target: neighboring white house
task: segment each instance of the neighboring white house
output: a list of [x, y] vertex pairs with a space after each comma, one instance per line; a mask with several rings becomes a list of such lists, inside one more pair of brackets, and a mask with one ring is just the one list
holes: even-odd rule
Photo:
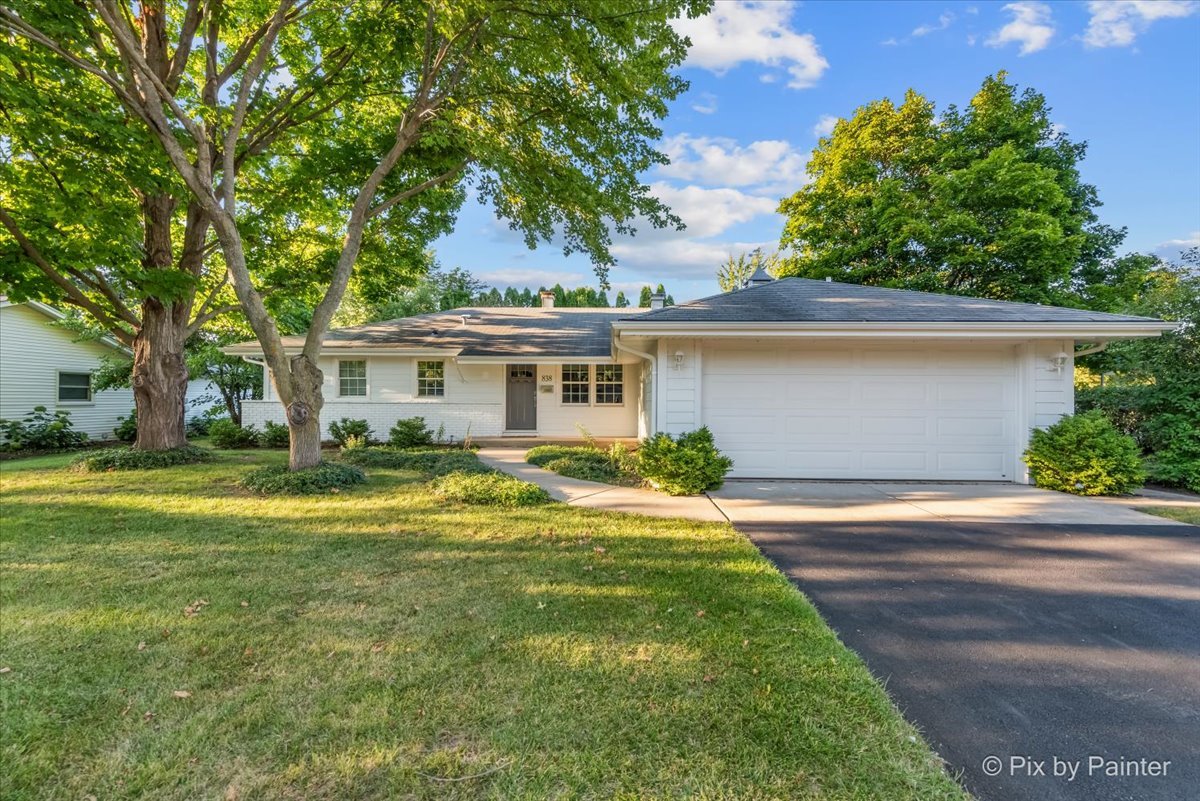
[[[78, 341], [71, 332], [51, 323], [63, 319], [63, 313], [47, 305], [32, 301], [15, 303], [0, 297], [0, 419], [22, 419], [37, 406], [44, 406], [50, 411], [68, 411], [74, 428], [97, 440], [111, 440], [119, 418], [129, 415], [135, 406], [132, 389], [92, 390], [92, 377], [104, 356], [130, 356], [130, 351], [115, 340]], [[208, 381], [189, 383], [188, 399], [199, 397], [209, 386]], [[189, 404], [186, 409], [189, 418], [200, 412]]]
[[[1021, 457], [1031, 431], [1073, 411], [1073, 360], [1080, 346], [1098, 347], [1114, 339], [1156, 336], [1174, 325], [1148, 318], [792, 278], [774, 281], [760, 272], [747, 288], [663, 309], [659, 297], [650, 309], [560, 309], [544, 296], [542, 308], [466, 308], [330, 331], [319, 366], [326, 376], [322, 424], [344, 417], [367, 419], [381, 437], [398, 418], [418, 416], [452, 436], [578, 438], [580, 427], [600, 437], [644, 437], [659, 430], [675, 434], [708, 425], [721, 449], [735, 460], [732, 477], [1028, 481]], [[268, 374], [264, 400], [244, 402], [243, 422], [284, 421], [284, 409], [274, 396]], [[261, 349], [253, 342], [228, 347], [225, 352], [261, 360]], [[284, 348], [297, 352], [304, 339], [288, 336]]]

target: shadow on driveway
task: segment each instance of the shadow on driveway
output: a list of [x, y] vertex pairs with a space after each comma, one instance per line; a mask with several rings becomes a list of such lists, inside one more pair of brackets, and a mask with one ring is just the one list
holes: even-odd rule
[[[1067, 525], [921, 520], [795, 523], [739, 521], [735, 524], [806, 593], [848, 646], [860, 653], [910, 720], [917, 724], [969, 790], [982, 799], [1186, 799], [1200, 796], [1200, 526]], [[1105, 775], [1108, 765], [1089, 771], [1089, 756], [1106, 760], [1169, 760], [1164, 776]], [[1074, 780], [1053, 776], [1056, 756], [1063, 772], [1078, 764]], [[989, 775], [996, 763], [984, 763], [988, 756], [1000, 757], [999, 775]], [[1033, 762], [1044, 762], [1042, 777]], [[1139, 773], [1152, 769], [1138, 762]]]

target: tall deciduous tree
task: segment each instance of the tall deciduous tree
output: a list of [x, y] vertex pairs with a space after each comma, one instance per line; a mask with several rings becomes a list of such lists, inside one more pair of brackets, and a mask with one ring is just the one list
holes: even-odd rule
[[1125, 233], [1098, 223], [1096, 189], [1082, 181], [1077, 167], [1087, 148], [1053, 126], [1044, 97], [1031, 89], [1019, 94], [1003, 73], [987, 78], [966, 109], [950, 106], [939, 120], [931, 101], [911, 90], [898, 108], [886, 99], [861, 107], [817, 146], [807, 168], [812, 181], [780, 204], [787, 218], [781, 245], [792, 250], [781, 274], [1036, 302], [1070, 302], [1073, 277], [1110, 257]]
[[[667, 103], [686, 87], [671, 71], [685, 58], [686, 44], [668, 23], [679, 14], [701, 14], [708, 4], [681, 0], [632, 7], [621, 0], [599, 0], [583, 5], [529, 0], [335, 4], [311, 0], [280, 0], [264, 11], [262, 2], [141, 2], [132, 6], [97, 0], [71, 6], [67, 13], [45, 13], [40, 2], [0, 7], [0, 26], [48, 50], [117, 97], [135, 125], [158, 143], [170, 166], [169, 180], [182, 182], [217, 238], [239, 303], [259, 341], [291, 429], [290, 465], [295, 470], [319, 463], [322, 374], [317, 366], [322, 343], [365, 246], [412, 230], [427, 196], [470, 182], [530, 244], [559, 237], [567, 250], [588, 252], [605, 282], [612, 233], [631, 234], [635, 218], [660, 226], [680, 223], [643, 185], [640, 175], [666, 158], [653, 147]], [[325, 265], [327, 280], [300, 351], [286, 352], [250, 256], [297, 218], [322, 221], [321, 231], [337, 230], [340, 246]], [[270, 228], [246, 223], [277, 202], [297, 210]], [[440, 210], [456, 207], [462, 193], [450, 191]], [[159, 51], [169, 55], [165, 74], [150, 56]], [[294, 114], [299, 124], [279, 131]]]
[[718, 268], [717, 277], [718, 284], [724, 293], [745, 287], [748, 280], [760, 267], [773, 274], [779, 269], [778, 254], [764, 254], [761, 248], [757, 248], [749, 254], [742, 253], [737, 256], [730, 255], [726, 262]]

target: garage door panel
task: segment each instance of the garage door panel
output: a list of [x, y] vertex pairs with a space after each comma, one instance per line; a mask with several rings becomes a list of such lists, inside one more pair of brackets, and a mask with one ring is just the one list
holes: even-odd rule
[[929, 421], [925, 415], [918, 416], [862, 416], [861, 432], [864, 436], [877, 438], [892, 439], [905, 439], [918, 438], [923, 440], [929, 436]]
[[703, 352], [702, 413], [720, 448], [735, 461], [733, 477], [812, 478], [1012, 480], [1016, 462], [1015, 372], [1012, 348], [877, 348], [855, 344], [809, 351], [799, 346], [764, 345], [757, 349], [708, 347]]
[[783, 432], [790, 437], [798, 435], [814, 440], [855, 436], [858, 429], [858, 419], [847, 416], [833, 416], [813, 415], [809, 416], [789, 415], [784, 418]]
[[1001, 416], [987, 417], [952, 417], [946, 416], [937, 418], [937, 437], [942, 438], [952, 438], [978, 440], [992, 440], [1002, 443], [1008, 440], [1012, 434], [1005, 418]]
[[861, 383], [863, 403], [870, 406], [895, 408], [900, 407], [918, 407], [929, 403], [930, 388], [926, 382], [909, 380], [901, 381], [872, 381], [868, 380]]

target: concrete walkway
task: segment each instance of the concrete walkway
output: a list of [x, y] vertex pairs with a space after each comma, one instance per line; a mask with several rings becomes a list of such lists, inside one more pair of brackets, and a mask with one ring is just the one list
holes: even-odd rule
[[657, 517], [684, 518], [708, 522], [726, 522], [726, 518], [707, 496], [676, 497], [649, 490], [627, 487], [615, 487], [611, 485], [565, 477], [524, 462], [526, 448], [500, 447], [484, 447], [476, 453], [482, 461], [490, 466], [542, 487], [554, 498], [572, 505], [602, 510], [638, 514]]

